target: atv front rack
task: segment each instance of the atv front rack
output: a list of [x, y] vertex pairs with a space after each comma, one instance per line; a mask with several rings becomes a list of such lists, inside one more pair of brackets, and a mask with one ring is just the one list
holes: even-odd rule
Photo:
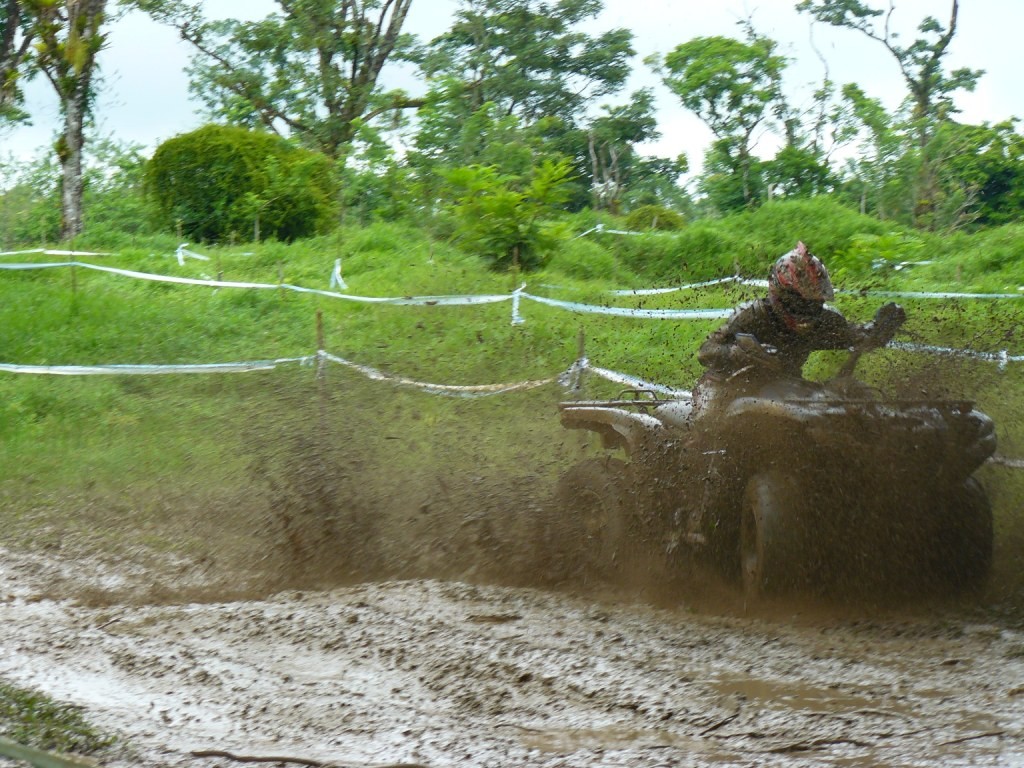
[[564, 401], [559, 404], [560, 411], [576, 408], [635, 408], [643, 412], [648, 409], [669, 403], [688, 399], [690, 398], [661, 398], [658, 393], [649, 389], [628, 389], [620, 392], [615, 399], [607, 400], [586, 400]]

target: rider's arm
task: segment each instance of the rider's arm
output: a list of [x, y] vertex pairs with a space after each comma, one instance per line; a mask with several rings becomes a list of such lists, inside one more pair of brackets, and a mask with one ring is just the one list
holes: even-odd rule
[[718, 371], [730, 370], [733, 366], [730, 361], [734, 347], [735, 335], [729, 332], [728, 324], [710, 334], [699, 350], [697, 357], [699, 362], [703, 367]]
[[888, 303], [879, 309], [873, 321], [865, 324], [848, 322], [838, 311], [826, 308], [819, 324], [820, 331], [817, 345], [819, 349], [841, 349], [858, 348], [866, 351], [883, 347], [888, 343], [905, 320], [905, 313], [899, 305]]
[[699, 350], [697, 355], [698, 361], [703, 367], [719, 372], [731, 372], [750, 364], [750, 355], [739, 347], [737, 340], [738, 335], [746, 334], [755, 337], [759, 335], [758, 312], [754, 304], [742, 307], [735, 312], [723, 326], [711, 333]]

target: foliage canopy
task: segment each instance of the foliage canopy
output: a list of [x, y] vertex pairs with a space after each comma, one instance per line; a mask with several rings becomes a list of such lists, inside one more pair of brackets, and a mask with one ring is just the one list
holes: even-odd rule
[[287, 241], [309, 236], [326, 229], [333, 213], [336, 193], [332, 163], [322, 155], [293, 147], [282, 139], [265, 133], [210, 124], [196, 131], [173, 138], [160, 145], [147, 166], [145, 177], [146, 191], [155, 204], [160, 223], [170, 229], [179, 228], [183, 237], [204, 242], [223, 241], [251, 230], [255, 240], [268, 236]]

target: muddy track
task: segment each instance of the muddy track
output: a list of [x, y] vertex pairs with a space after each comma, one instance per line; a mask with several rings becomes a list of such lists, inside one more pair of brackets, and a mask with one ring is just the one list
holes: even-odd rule
[[427, 766], [744, 766], [773, 765], [999, 766], [1024, 764], [1024, 633], [960, 611], [873, 618], [797, 613], [783, 607], [774, 615], [709, 615], [680, 604], [668, 610], [622, 599], [428, 580], [369, 583], [323, 591], [285, 591], [258, 599], [142, 605], [115, 597], [145, 575], [125, 577], [114, 592], [86, 570], [9, 552], [0, 559], [0, 676], [80, 706], [94, 723], [122, 734], [132, 746], [102, 760], [106, 766], [208, 767], [240, 764], [214, 752], [253, 757], [290, 757], [324, 765], [417, 764]]

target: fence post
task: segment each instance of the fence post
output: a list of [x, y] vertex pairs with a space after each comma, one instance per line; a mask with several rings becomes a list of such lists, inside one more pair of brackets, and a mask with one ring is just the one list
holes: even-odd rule
[[576, 399], [582, 399], [584, 394], [584, 370], [582, 363], [585, 357], [585, 332], [583, 326], [578, 329], [577, 340], [577, 348], [576, 363], [577, 367], [574, 389], [574, 395]]
[[317, 354], [317, 378], [323, 381], [325, 362], [324, 356], [325, 348], [325, 338], [322, 309], [316, 309], [316, 332]]

